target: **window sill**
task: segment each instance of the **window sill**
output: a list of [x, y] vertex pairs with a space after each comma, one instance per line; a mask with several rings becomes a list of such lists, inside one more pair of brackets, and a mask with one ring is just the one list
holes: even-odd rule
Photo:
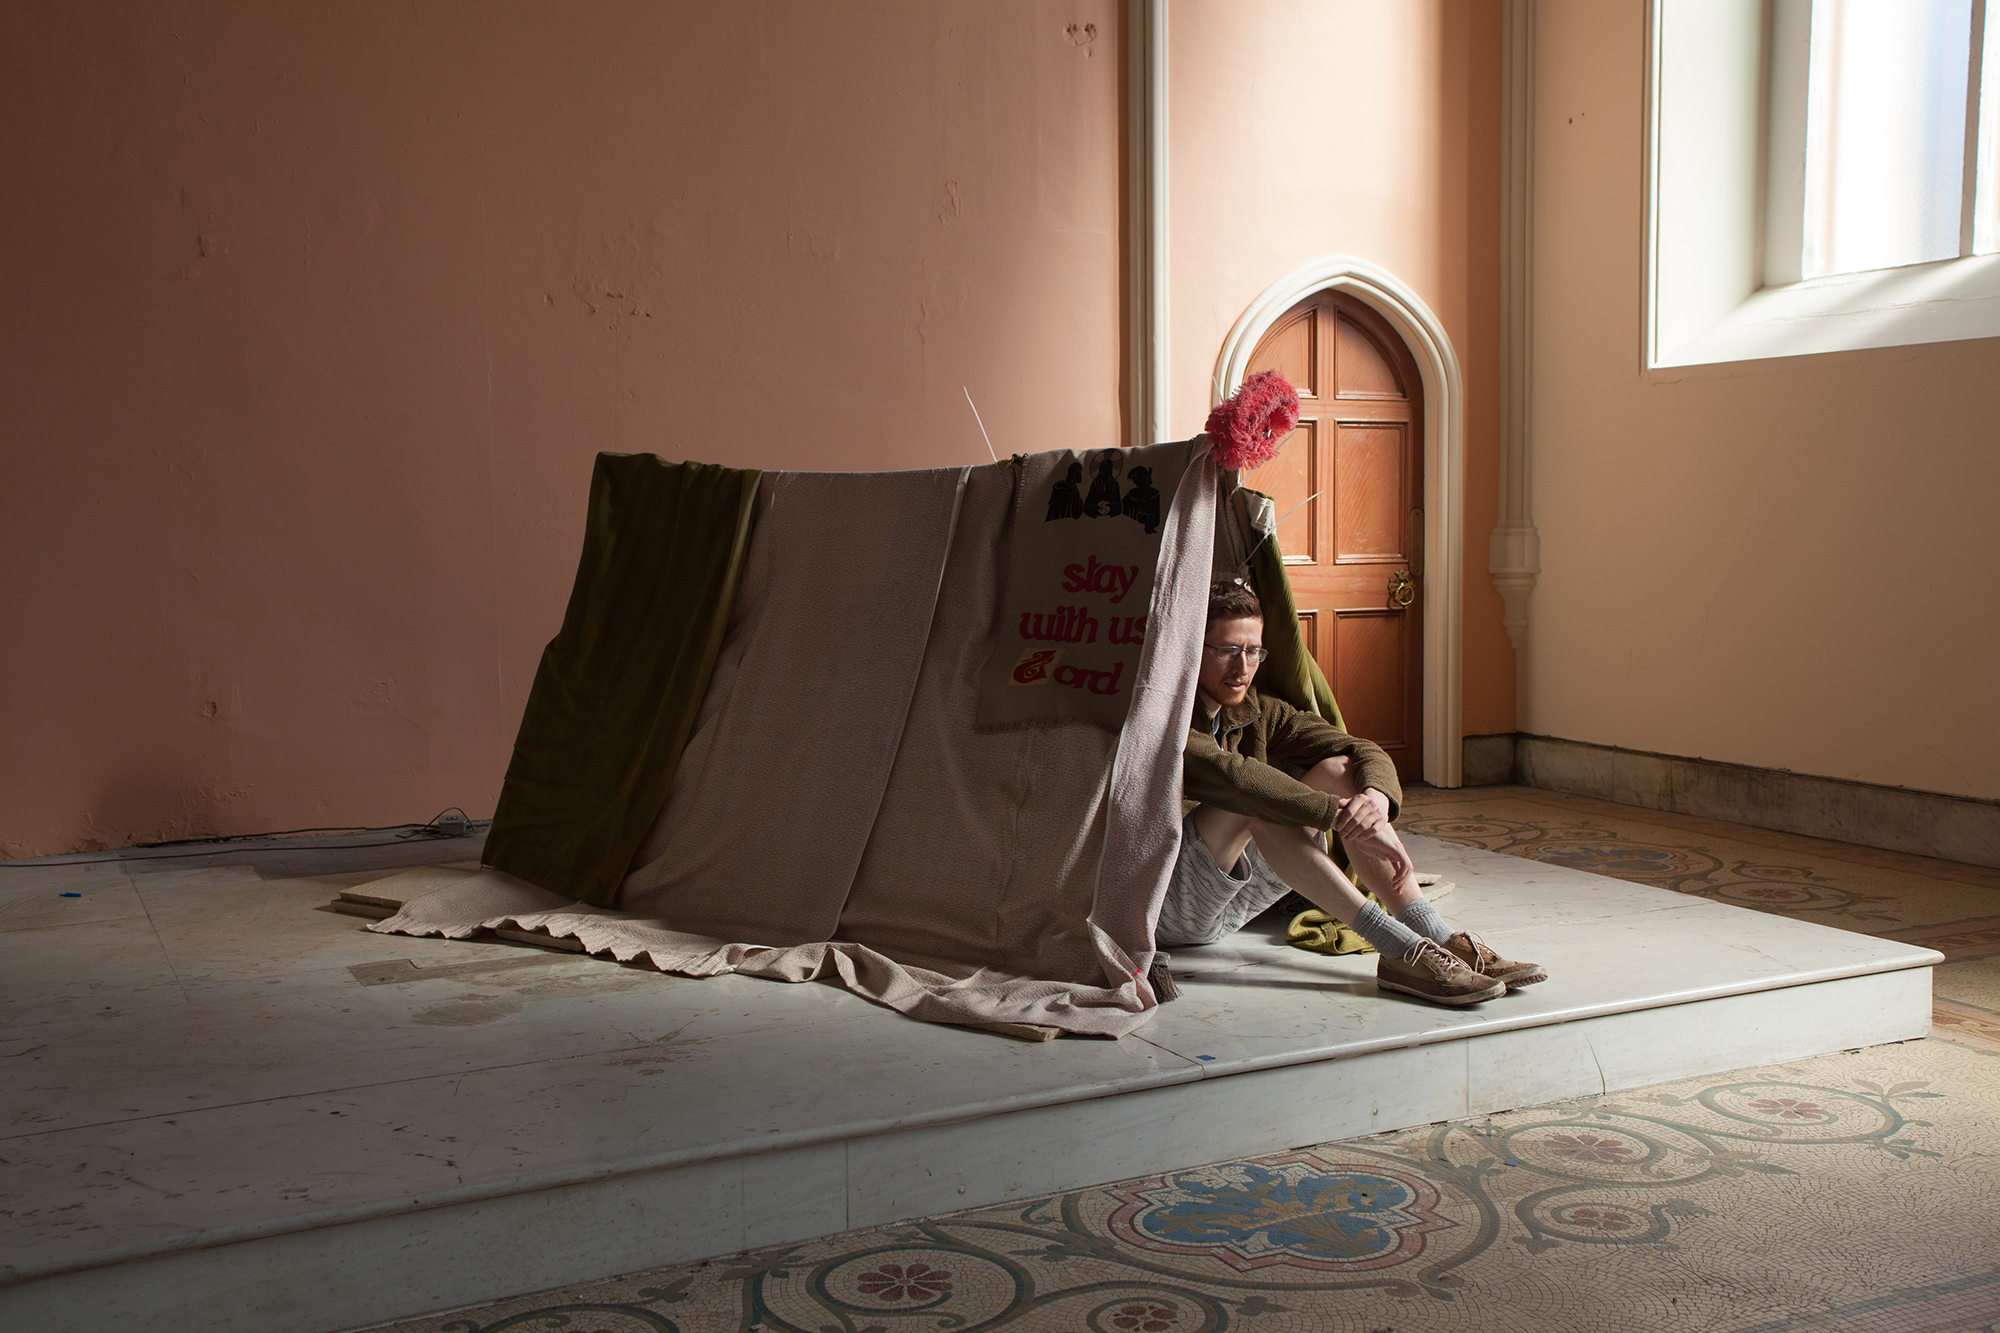
[[1973, 339], [2000, 336], [2000, 255], [1984, 255], [1900, 268], [1831, 276], [1757, 291], [1712, 326], [1655, 361], [1655, 367], [1688, 366]]

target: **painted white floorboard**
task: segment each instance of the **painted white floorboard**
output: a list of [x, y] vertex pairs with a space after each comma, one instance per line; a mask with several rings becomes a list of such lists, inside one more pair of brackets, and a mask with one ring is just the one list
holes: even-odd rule
[[673, 1262], [1288, 1147], [1921, 1035], [1930, 1027], [1930, 951], [1481, 851], [1411, 838], [1419, 863], [1457, 882], [1444, 913], [1506, 954], [1547, 963], [1550, 981], [1468, 1011], [1444, 1010], [1374, 991], [1372, 958], [1324, 959], [1284, 947], [1261, 928], [1174, 958], [1184, 995], [1132, 1038], [1031, 1043], [912, 1022], [833, 989], [726, 978], [697, 981], [503, 945], [376, 936], [317, 908], [356, 877], [264, 880], [252, 866], [173, 868], [125, 864], [11, 873], [0, 887], [0, 1327], [328, 1331]]

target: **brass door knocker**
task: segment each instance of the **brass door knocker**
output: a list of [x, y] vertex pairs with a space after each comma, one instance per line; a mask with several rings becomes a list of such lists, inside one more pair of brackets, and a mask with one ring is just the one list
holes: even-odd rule
[[1389, 576], [1387, 593], [1390, 603], [1399, 608], [1407, 608], [1413, 604], [1416, 596], [1416, 589], [1414, 580], [1407, 569], [1396, 571]]

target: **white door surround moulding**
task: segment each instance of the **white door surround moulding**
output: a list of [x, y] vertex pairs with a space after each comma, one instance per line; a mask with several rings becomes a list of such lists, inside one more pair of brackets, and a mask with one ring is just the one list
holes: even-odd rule
[[1425, 781], [1439, 787], [1457, 788], [1462, 782], [1463, 420], [1463, 377], [1453, 347], [1440, 321], [1416, 293], [1384, 269], [1352, 256], [1336, 255], [1307, 262], [1270, 286], [1251, 303], [1224, 340], [1213, 375], [1212, 402], [1220, 402], [1240, 386], [1258, 342], [1290, 307], [1325, 289], [1344, 293], [1372, 307], [1390, 323], [1415, 357], [1424, 383], [1425, 549], [1423, 704], [1424, 734], [1422, 768]]
[[1171, 376], [1168, 165], [1167, 0], [1127, 0], [1124, 13], [1127, 66], [1126, 142], [1127, 156], [1127, 322], [1128, 392], [1126, 433], [1128, 446], [1139, 447], [1170, 439]]

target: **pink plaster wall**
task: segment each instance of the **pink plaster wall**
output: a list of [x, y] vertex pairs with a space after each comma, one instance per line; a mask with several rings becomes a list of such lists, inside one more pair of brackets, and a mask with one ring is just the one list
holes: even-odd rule
[[[0, 529], [0, 855], [30, 855], [176, 836], [421, 820], [448, 804], [489, 815], [537, 655], [559, 620], [576, 558], [590, 458], [604, 448], [767, 467], [888, 468], [965, 463], [985, 456], [959, 391], [970, 384], [1001, 451], [1121, 439], [1121, 9], [1112, 0], [694, 4], [648, 3], [23, 3], [0, 10], [6, 343], [0, 365], [11, 520]], [[1492, 0], [1176, 1], [1173, 24], [1176, 429], [1196, 430], [1219, 341], [1249, 298], [1300, 260], [1340, 250], [1374, 259], [1411, 283], [1446, 321], [1468, 375], [1466, 730], [1510, 730], [1513, 670], [1482, 557], [1492, 519], [1498, 7]]]
[[536, 657], [559, 620], [576, 560], [591, 455], [609, 448], [767, 467], [890, 468], [963, 463], [986, 457], [959, 390], [969, 383], [1001, 451], [1120, 440], [1121, 61], [1114, 0], [694, 4], [164, 0], [146, 5], [19, 0], [0, 9], [0, 235], [5, 237], [0, 556], [0, 855], [32, 855], [176, 836], [422, 820], [448, 804], [489, 816]]
[[2000, 493], [2000, 338], [1660, 370], [1644, 369], [1645, 6], [1588, 0], [1541, 0], [1538, 17], [1534, 505], [1544, 571], [1531, 599], [1521, 729], [1571, 739], [1989, 799], [2000, 798], [2000, 694], [1993, 685], [2000, 648], [2000, 552], [1993, 506]]
[[1264, 0], [1173, 0], [1171, 56], [1173, 423], [1177, 435], [1198, 431], [1208, 409], [1211, 376], [1224, 338], [1245, 309], [1271, 284], [1304, 262], [1343, 253], [1377, 264], [1415, 290], [1443, 323], [1466, 375], [1463, 732], [1472, 735], [1514, 731], [1515, 659], [1502, 625], [1503, 608], [1486, 569], [1488, 538], [1497, 516], [1500, 8], [1497, 0]]

